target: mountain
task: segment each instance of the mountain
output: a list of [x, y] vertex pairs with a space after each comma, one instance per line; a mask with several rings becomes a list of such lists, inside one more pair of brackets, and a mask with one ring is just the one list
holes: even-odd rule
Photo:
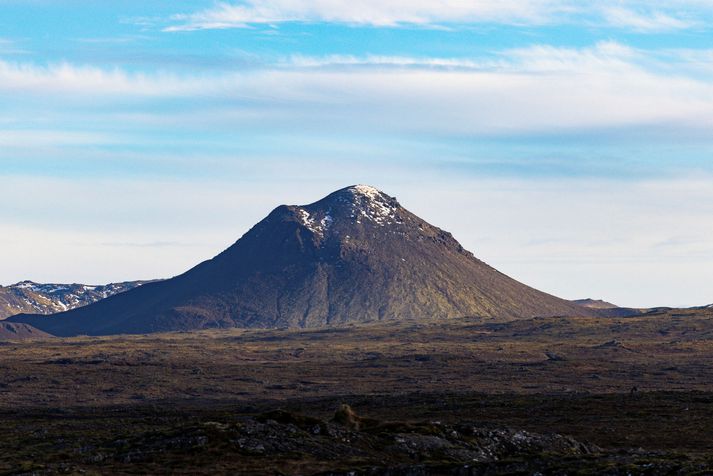
[[0, 322], [0, 341], [11, 340], [21, 340], [45, 338], [53, 337], [51, 335], [33, 327], [27, 324], [6, 322]]
[[504, 275], [473, 256], [448, 233], [427, 223], [401, 206], [396, 199], [372, 187], [359, 185], [338, 190], [315, 203], [303, 206], [279, 206], [228, 249], [217, 256], [172, 279], [148, 284], [85, 307], [47, 317], [32, 315], [14, 316], [11, 321], [27, 323], [55, 335], [138, 333], [224, 327], [272, 328], [277, 327], [318, 327], [376, 320], [473, 316], [499, 320], [558, 315], [593, 315], [595, 311], [535, 290]]
[[148, 281], [135, 281], [93, 286], [78, 284], [40, 284], [30, 281], [24, 281], [5, 287], [0, 286], [0, 320], [21, 313], [52, 314], [73, 309], [87, 305], [116, 294], [127, 291], [143, 284]]
[[592, 309], [597, 311], [597, 314], [603, 317], [631, 317], [641, 315], [645, 313], [664, 309], [662, 308], [647, 309], [645, 308], [633, 308], [621, 307], [606, 301], [587, 298], [571, 301], [574, 303], [587, 308]]

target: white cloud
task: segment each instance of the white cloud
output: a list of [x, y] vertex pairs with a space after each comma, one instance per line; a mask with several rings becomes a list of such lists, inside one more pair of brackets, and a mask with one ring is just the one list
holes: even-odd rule
[[110, 70], [86, 66], [79, 66], [68, 63], [62, 63], [45, 66], [39, 66], [28, 63], [9, 62], [0, 60], [0, 92], [31, 91], [37, 92], [44, 91], [50, 94], [61, 92], [79, 95], [98, 93], [105, 95], [153, 96], [197, 93], [205, 89], [197, 77], [187, 81], [174, 75], [157, 73], [151, 74], [130, 74], [117, 68]]
[[698, 22], [670, 15], [660, 11], [646, 12], [642, 12], [632, 9], [615, 6], [604, 7], [602, 11], [605, 21], [611, 26], [623, 28], [627, 28], [642, 32], [650, 32], [676, 30], [686, 29], [698, 25]]
[[299, 68], [313, 68], [343, 66], [401, 67], [412, 67], [446, 69], [478, 69], [482, 70], [493, 66], [491, 63], [460, 58], [423, 58], [399, 56], [369, 55], [364, 56], [346, 55], [330, 55], [322, 57], [318, 57], [299, 55], [294, 55], [284, 62], [284, 66], [291, 66]]
[[216, 7], [191, 14], [175, 15], [174, 20], [178, 23], [165, 29], [171, 31], [243, 27], [250, 24], [270, 24], [293, 21], [306, 22], [329, 22], [381, 26], [393, 26], [401, 24], [426, 25], [436, 23], [500, 22], [509, 23], [542, 23], [548, 21], [552, 16], [573, 10], [572, 2], [558, 0], [482, 0], [478, 1], [458, 0], [391, 0], [386, 2], [381, 0], [248, 0], [241, 3], [219, 3]]
[[[644, 2], [640, 0], [608, 0], [586, 3], [568, 0], [420, 0], [245, 0], [241, 2], [222, 2], [211, 8], [192, 13], [175, 15], [172, 19], [173, 23], [165, 31], [184, 31], [208, 29], [240, 28], [258, 24], [278, 24], [284, 22], [326, 22], [383, 27], [410, 25], [430, 25], [492, 23], [518, 25], [535, 25], [565, 23], [584, 23], [628, 29], [641, 32], [684, 29], [697, 25], [705, 19], [695, 17], [710, 16], [713, 11], [713, 6], [710, 2], [698, 0], [679, 0], [668, 2]], [[679, 15], [680, 10], [688, 12], [686, 16]]]
[[[662, 71], [658, 58], [614, 42], [604, 42], [590, 48], [576, 49], [536, 46], [504, 52], [489, 62], [455, 58], [423, 58], [363, 56], [294, 57], [267, 69], [206, 75], [138, 74], [63, 64], [45, 67], [0, 62], [0, 94], [8, 105], [21, 101], [0, 123], [15, 120], [15, 126], [0, 133], [0, 143], [33, 147], [48, 141], [62, 146], [63, 139], [50, 131], [36, 132], [39, 142], [12, 131], [37, 126], [39, 119], [63, 123], [74, 114], [85, 115], [77, 121], [92, 124], [111, 119], [113, 129], [137, 124], [208, 128], [227, 130], [239, 127], [278, 131], [299, 129], [338, 132], [369, 132], [380, 131], [467, 135], [559, 132], [656, 126], [678, 131], [705, 131], [713, 121], [713, 72], [704, 72], [697, 66], [705, 55], [681, 56], [680, 68], [670, 61]], [[64, 142], [101, 141], [106, 139], [94, 131], [90, 136], [75, 130]], [[156, 101], [181, 105], [165, 114]], [[25, 103], [42, 105], [41, 116]], [[695, 68], [686, 66], [689, 58]]]

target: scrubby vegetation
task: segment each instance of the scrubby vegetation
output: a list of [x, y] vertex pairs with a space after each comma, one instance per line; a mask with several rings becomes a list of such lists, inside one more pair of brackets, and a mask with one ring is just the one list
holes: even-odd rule
[[198, 473], [233, 472], [259, 474], [476, 474], [688, 474], [712, 468], [713, 440], [713, 316], [710, 310], [690, 310], [623, 318], [548, 318], [487, 325], [476, 319], [424, 322], [379, 323], [324, 330], [240, 330], [11, 342], [0, 344], [0, 471], [4, 473]]

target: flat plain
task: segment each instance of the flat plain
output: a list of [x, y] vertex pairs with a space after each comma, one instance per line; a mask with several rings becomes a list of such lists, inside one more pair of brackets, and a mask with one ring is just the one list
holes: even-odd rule
[[[496, 474], [535, 470], [598, 473], [606, 469], [616, 474], [682, 474], [709, 469], [709, 456], [713, 451], [713, 310], [668, 310], [627, 318], [540, 318], [496, 324], [474, 318], [424, 322], [380, 322], [327, 329], [222, 330], [128, 336], [51, 339], [0, 342], [0, 471], [10, 474], [23, 473], [241, 472], [259, 474], [308, 474], [357, 470], [369, 474], [416, 474], [414, 465], [445, 465], [444, 474], [452, 474], [464, 461], [444, 452], [382, 453], [379, 438], [398, 439], [404, 434], [463, 434], [463, 428], [424, 425], [473, 425], [478, 428], [523, 430], [540, 435], [566, 434], [589, 449], [558, 469], [563, 457], [522, 458], [517, 452], [496, 458], [501, 466], [472, 462], [469, 474]], [[372, 423], [377, 430], [350, 428], [351, 451], [338, 451], [329, 446], [337, 433], [329, 419], [343, 402], [371, 422], [398, 422], [410, 431]], [[244, 433], [275, 441], [264, 421], [300, 432], [294, 438], [316, 438], [309, 428], [321, 427], [333, 439], [310, 444], [247, 447]], [[405, 471], [386, 473], [374, 469], [387, 464]], [[521, 461], [516, 468], [502, 466], [507, 461]], [[280, 409], [282, 417], [265, 417]], [[272, 428], [279, 436], [288, 430]]]

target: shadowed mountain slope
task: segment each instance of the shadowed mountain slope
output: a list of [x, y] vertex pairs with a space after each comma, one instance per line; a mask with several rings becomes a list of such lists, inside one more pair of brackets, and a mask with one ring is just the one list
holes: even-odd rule
[[86, 307], [48, 317], [29, 315], [14, 316], [11, 321], [27, 323], [56, 335], [136, 333], [223, 327], [317, 327], [375, 320], [477, 316], [499, 320], [556, 315], [592, 315], [595, 311], [535, 290], [508, 277], [479, 260], [466, 250], [448, 233], [425, 222], [399, 205], [396, 199], [368, 186], [359, 185], [342, 189], [309, 206], [279, 206], [223, 253], [170, 280], [148, 284]]

